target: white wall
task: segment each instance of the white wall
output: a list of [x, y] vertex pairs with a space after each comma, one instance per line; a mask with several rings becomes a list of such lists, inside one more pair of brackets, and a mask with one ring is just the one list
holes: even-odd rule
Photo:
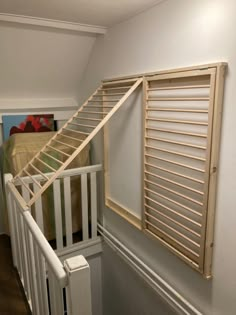
[[77, 99], [79, 83], [88, 62], [91, 50], [96, 37], [87, 33], [78, 33], [60, 30], [9, 23], [0, 22], [0, 83], [0, 99], [43, 98], [58, 98], [73, 97]]
[[[235, 315], [236, 305], [235, 293], [236, 289], [236, 277], [235, 273], [236, 259], [235, 245], [236, 233], [236, 213], [235, 209], [236, 199], [236, 169], [235, 165], [236, 155], [235, 135], [236, 131], [235, 119], [236, 115], [236, 107], [234, 103], [236, 96], [236, 38], [235, 34], [236, 24], [235, 20], [236, 4], [234, 0], [223, 1], [219, 0], [168, 0], [155, 7], [125, 22], [110, 29], [106, 36], [97, 40], [81, 88], [81, 98], [85, 98], [99, 83], [101, 78], [152, 71], [209, 63], [217, 61], [226, 61], [230, 64], [226, 79], [220, 159], [217, 196], [216, 223], [213, 273], [214, 277], [212, 281], [207, 281], [159, 244], [148, 239], [138, 231], [109, 210], [104, 210], [106, 223], [109, 228], [159, 274], [178, 290], [206, 315]], [[133, 183], [138, 179], [133, 177]]]
[[[136, 273], [115, 251], [111, 249], [108, 245], [104, 244], [102, 256], [103, 292], [103, 315], [172, 315], [176, 314], [167, 303], [163, 301], [145, 281], [140, 277]], [[132, 285], [131, 289], [130, 289], [131, 283]], [[95, 315], [99, 315], [96, 312]]]

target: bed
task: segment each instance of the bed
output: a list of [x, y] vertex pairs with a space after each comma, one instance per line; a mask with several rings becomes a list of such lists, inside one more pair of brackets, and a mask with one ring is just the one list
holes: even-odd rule
[[[35, 155], [53, 136], [56, 132], [43, 132], [39, 133], [18, 133], [11, 136], [1, 147], [1, 173], [11, 173], [14, 177]], [[54, 203], [52, 193], [52, 188], [49, 187], [42, 197], [43, 209], [43, 215], [44, 233], [47, 239], [50, 240], [55, 239], [55, 223], [54, 212], [55, 214]], [[71, 180], [71, 193], [72, 215], [72, 226], [73, 232], [81, 231], [81, 199], [79, 194], [80, 188], [80, 177], [73, 177]], [[70, 166], [70, 168], [82, 167], [90, 164], [90, 148], [88, 145], [81, 153], [81, 154], [74, 159]], [[5, 225], [5, 229], [7, 233], [9, 233], [8, 222], [6, 213], [6, 207], [4, 201], [4, 212], [3, 210]], [[69, 153], [68, 148], [61, 144], [58, 148], [63, 151]], [[31, 210], [33, 217], [35, 217], [35, 210], [33, 206]], [[61, 211], [64, 211], [63, 206]], [[60, 198], [63, 199], [64, 195]]]

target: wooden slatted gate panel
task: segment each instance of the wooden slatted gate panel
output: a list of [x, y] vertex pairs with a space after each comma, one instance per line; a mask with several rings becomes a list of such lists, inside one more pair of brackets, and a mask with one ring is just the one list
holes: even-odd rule
[[219, 138], [221, 105], [222, 101], [223, 80], [224, 66], [206, 69], [163, 74], [149, 77], [144, 81], [144, 113], [145, 117], [144, 148], [144, 202], [143, 225], [145, 231], [158, 239], [182, 259], [207, 277], [211, 277], [211, 265], [213, 230], [215, 179]]
[[[20, 173], [15, 176], [13, 183], [20, 182], [28, 192], [30, 197], [27, 204], [30, 207], [37, 201], [42, 194], [69, 165], [75, 158], [97, 134], [142, 82], [143, 78], [132, 78], [127, 80], [104, 82], [80, 108], [73, 116], [52, 138], [39, 152], [23, 169]], [[32, 190], [26, 183], [29, 176], [37, 189]], [[44, 182], [37, 181], [33, 176], [38, 174], [44, 177]], [[44, 173], [52, 172], [50, 178]], [[103, 98], [106, 93], [106, 99]]]

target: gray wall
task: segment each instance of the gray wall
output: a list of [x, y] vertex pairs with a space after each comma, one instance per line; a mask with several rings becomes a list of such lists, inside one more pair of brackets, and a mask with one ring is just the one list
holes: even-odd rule
[[[213, 280], [207, 281], [180, 260], [159, 244], [150, 240], [109, 210], [104, 209], [105, 220], [106, 226], [168, 282], [206, 315], [235, 315], [236, 305], [235, 293], [236, 289], [236, 278], [235, 274], [236, 258], [235, 246], [236, 232], [236, 214], [235, 210], [236, 198], [236, 169], [235, 165], [236, 155], [236, 146], [235, 141], [236, 127], [235, 123], [236, 111], [235, 101], [236, 97], [236, 53], [235, 19], [236, 5], [235, 0], [192, 0], [168, 0], [133, 18], [110, 29], [106, 35], [97, 39], [80, 91], [81, 98], [85, 98], [98, 86], [101, 79], [108, 77], [144, 72], [161, 70], [221, 61], [228, 61], [229, 67], [226, 82], [224, 104], [217, 196], [215, 232], [215, 244], [213, 262]], [[139, 179], [129, 172], [127, 174], [135, 184]], [[95, 157], [102, 160], [102, 150], [97, 150]], [[124, 199], [129, 198], [129, 192], [125, 192]], [[121, 123], [125, 126], [130, 120], [125, 120]], [[101, 148], [97, 144], [97, 149]]]
[[115, 252], [107, 245], [104, 245], [103, 249], [102, 260], [103, 284], [103, 315], [173, 315], [176, 313], [166, 304], [157, 295], [146, 283], [143, 279], [139, 277], [135, 271]]
[[98, 254], [87, 258], [90, 268], [91, 281], [92, 297], [92, 311], [94, 315], [103, 315], [103, 305], [102, 301], [103, 297], [102, 286], [102, 259], [101, 254]]

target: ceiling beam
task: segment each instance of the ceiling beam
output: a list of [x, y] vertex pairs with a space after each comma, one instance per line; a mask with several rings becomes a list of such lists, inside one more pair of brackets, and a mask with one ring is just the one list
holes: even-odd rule
[[0, 21], [5, 22], [16, 23], [28, 25], [39, 26], [49, 28], [59, 29], [72, 31], [77, 32], [82, 32], [96, 34], [105, 34], [107, 30], [107, 28], [106, 27], [93, 25], [83, 24], [57, 20], [45, 19], [36, 17], [32, 17], [20, 15], [16, 15], [0, 13]]

